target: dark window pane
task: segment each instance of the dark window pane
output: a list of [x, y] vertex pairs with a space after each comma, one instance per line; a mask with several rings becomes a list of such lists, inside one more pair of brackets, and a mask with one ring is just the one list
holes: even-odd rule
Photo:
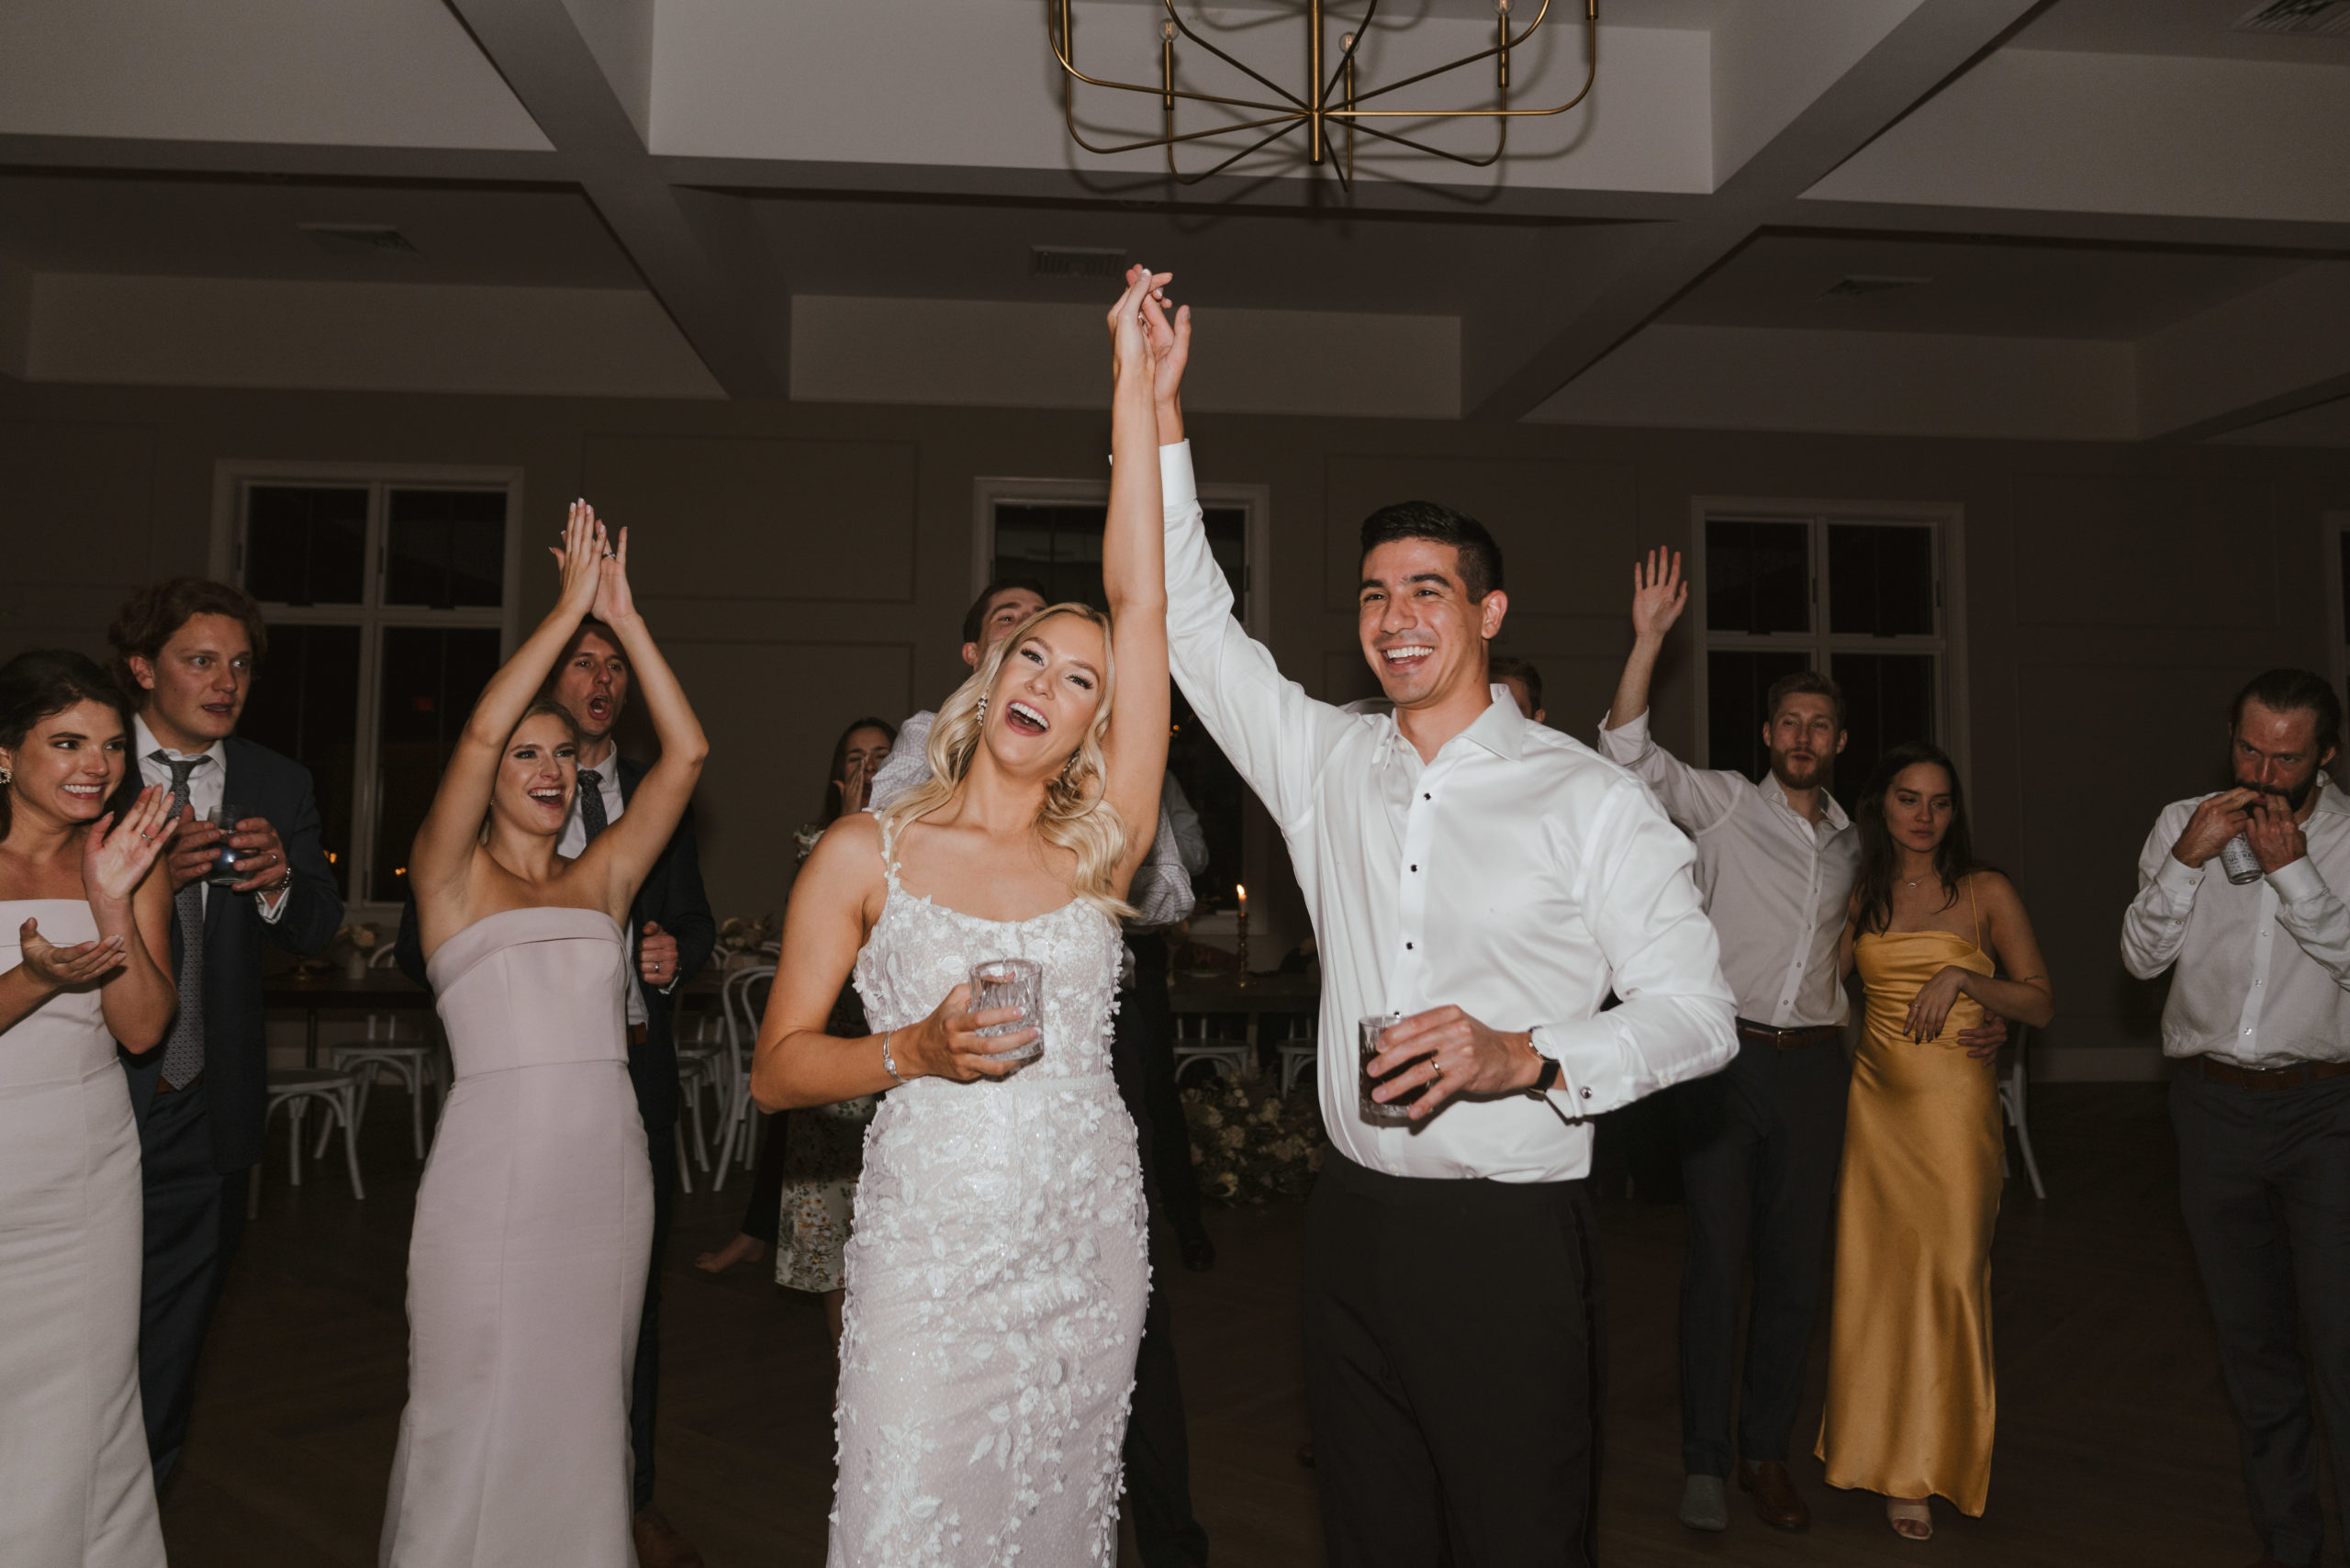
[[397, 899], [414, 836], [430, 805], [450, 751], [479, 694], [500, 662], [498, 632], [493, 629], [386, 628], [382, 634], [379, 688], [380, 749], [377, 822], [370, 890], [375, 899]]
[[1831, 629], [1834, 633], [1883, 635], [1931, 634], [1935, 628], [1931, 531], [1917, 526], [1830, 524], [1828, 530], [1829, 587]]
[[366, 488], [253, 485], [246, 490], [246, 525], [243, 566], [246, 590], [262, 602], [297, 605], [361, 603], [364, 598], [367, 495]]
[[1810, 573], [1807, 523], [1713, 520], [1706, 524], [1707, 624], [1710, 630], [1760, 633], [1810, 631]]
[[[1102, 538], [1106, 521], [1106, 506], [1097, 504], [1068, 505], [1001, 504], [996, 510], [995, 556], [990, 577], [1028, 576], [1045, 582], [1049, 603], [1075, 600], [1106, 608], [1101, 576]], [[1239, 508], [1205, 508], [1203, 521], [1213, 555], [1225, 573], [1244, 622], [1247, 603], [1246, 510]]]
[[1850, 812], [1878, 758], [1888, 749], [1914, 739], [1939, 743], [1935, 723], [1936, 661], [1933, 655], [1836, 654], [1832, 655], [1831, 673], [1841, 689], [1847, 706], [1848, 745], [1837, 761], [1834, 793]]
[[355, 747], [359, 688], [360, 629], [350, 626], [280, 625], [271, 627], [266, 661], [258, 672], [240, 724], [240, 734], [302, 764], [310, 770], [321, 824], [321, 839], [341, 893], [351, 898], [352, 837], [354, 823]]
[[395, 489], [388, 494], [386, 529], [386, 603], [439, 608], [497, 607], [502, 604], [507, 498], [504, 490]]
[[2350, 531], [2338, 536], [2341, 554], [2339, 568], [2343, 596], [2341, 602], [2344, 609], [2344, 620], [2346, 639], [2350, 639]]
[[[996, 510], [996, 549], [990, 577], [1030, 576], [1046, 582], [1048, 601], [1078, 600], [1101, 607], [1106, 604], [1101, 576], [1101, 543], [1107, 515], [1105, 505], [1001, 505]], [[1179, 688], [1173, 690], [1169, 767], [1200, 817], [1211, 860], [1207, 870], [1193, 879], [1205, 907], [1210, 901], [1231, 903], [1235, 886], [1243, 879], [1243, 785], [1237, 774], [1196, 718]], [[1213, 554], [1225, 574], [1245, 621], [1247, 599], [1247, 513], [1244, 508], [1205, 508], [1203, 521]]]
[[1769, 688], [1782, 677], [1809, 668], [1808, 656], [1801, 652], [1711, 652], [1707, 655], [1707, 725], [1709, 767], [1736, 771], [1759, 780], [1768, 768], [1768, 751], [1762, 735], [1767, 718], [1764, 703]]

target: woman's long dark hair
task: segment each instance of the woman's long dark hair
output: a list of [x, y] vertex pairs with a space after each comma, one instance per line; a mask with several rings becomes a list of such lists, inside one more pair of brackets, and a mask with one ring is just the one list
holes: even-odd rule
[[1894, 747], [1878, 758], [1858, 800], [1855, 816], [1863, 858], [1854, 894], [1859, 933], [1882, 933], [1888, 928], [1900, 848], [1894, 842], [1885, 819], [1885, 801], [1896, 778], [1909, 767], [1929, 763], [1942, 769], [1949, 781], [1952, 808], [1950, 826], [1934, 852], [1934, 868], [1946, 894], [1944, 909], [1956, 902], [1959, 882], [1968, 874], [1984, 867], [1974, 856], [1962, 784], [1954, 765], [1945, 752], [1929, 742], [1915, 741]]
[[[71, 650], [50, 649], [22, 652], [0, 667], [0, 747], [19, 748], [40, 722], [86, 700], [97, 702], [114, 711], [122, 722], [126, 748], [124, 775], [106, 807], [119, 816], [138, 793], [140, 774], [135, 758], [129, 756], [131, 724], [129, 711], [118, 688], [98, 665], [84, 655]], [[11, 826], [11, 789], [0, 789], [0, 840], [5, 840]]]
[[875, 729], [883, 733], [889, 744], [894, 747], [898, 734], [897, 727], [886, 720], [875, 717], [864, 717], [853, 721], [844, 729], [836, 742], [829, 767], [824, 803], [816, 821], [820, 826], [828, 826], [844, 814], [843, 790], [840, 786], [851, 737], [861, 729]]

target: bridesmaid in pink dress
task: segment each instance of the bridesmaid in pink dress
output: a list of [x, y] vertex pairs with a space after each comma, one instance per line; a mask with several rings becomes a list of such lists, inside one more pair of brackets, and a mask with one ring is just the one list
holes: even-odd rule
[[[624, 529], [614, 554], [590, 508], [576, 502], [565, 528], [560, 602], [487, 687], [461, 737], [409, 858], [421, 940], [457, 1073], [420, 1188], [409, 1255], [410, 1394], [400, 1428], [379, 1561], [388, 1568], [630, 1568], [634, 1563], [628, 1400], [653, 1220], [643, 1131], [627, 1070], [625, 919], [638, 888], [680, 820], [708, 751], [699, 722], [632, 603]], [[576, 736], [565, 710], [533, 699], [583, 619], [593, 615], [615, 635], [655, 722], [663, 752], [620, 817], [571, 862], [555, 853], [576, 789]]]
[[173, 833], [168, 791], [148, 789], [116, 823], [107, 803], [125, 777], [128, 722], [107, 677], [79, 653], [23, 654], [0, 669], [0, 1562], [10, 1568], [162, 1568], [164, 1562], [137, 1379], [142, 1218], [140, 1147], [115, 1041], [140, 1052], [161, 1044], [178, 1002], [170, 969], [170, 878], [148, 875]]

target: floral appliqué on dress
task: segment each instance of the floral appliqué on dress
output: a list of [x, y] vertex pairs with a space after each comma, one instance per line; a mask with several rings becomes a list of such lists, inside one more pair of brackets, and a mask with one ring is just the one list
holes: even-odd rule
[[1008, 1080], [961, 1084], [930, 1077], [888, 1092], [867, 1136], [846, 1260], [847, 1296], [836, 1422], [840, 1472], [827, 1562], [832, 1568], [946, 1564], [1032, 1568], [1114, 1564], [1122, 1445], [1149, 1278], [1136, 1134], [1111, 1078], [1109, 1045], [1122, 941], [1111, 920], [1080, 902], [1023, 923], [987, 922], [905, 891], [891, 863], [886, 905], [854, 974], [873, 1030], [919, 1024], [978, 961], [1018, 956], [1044, 964], [1043, 1055]]

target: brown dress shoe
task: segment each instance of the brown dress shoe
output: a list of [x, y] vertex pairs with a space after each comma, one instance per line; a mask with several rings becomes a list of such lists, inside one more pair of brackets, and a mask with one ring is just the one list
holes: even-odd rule
[[1757, 1515], [1766, 1525], [1789, 1531], [1805, 1529], [1810, 1522], [1809, 1510], [1797, 1493], [1784, 1462], [1740, 1462], [1737, 1473], [1738, 1485], [1752, 1495]]
[[649, 1505], [635, 1513], [632, 1523], [632, 1535], [641, 1568], [705, 1568], [702, 1554], [675, 1529], [656, 1506]]

